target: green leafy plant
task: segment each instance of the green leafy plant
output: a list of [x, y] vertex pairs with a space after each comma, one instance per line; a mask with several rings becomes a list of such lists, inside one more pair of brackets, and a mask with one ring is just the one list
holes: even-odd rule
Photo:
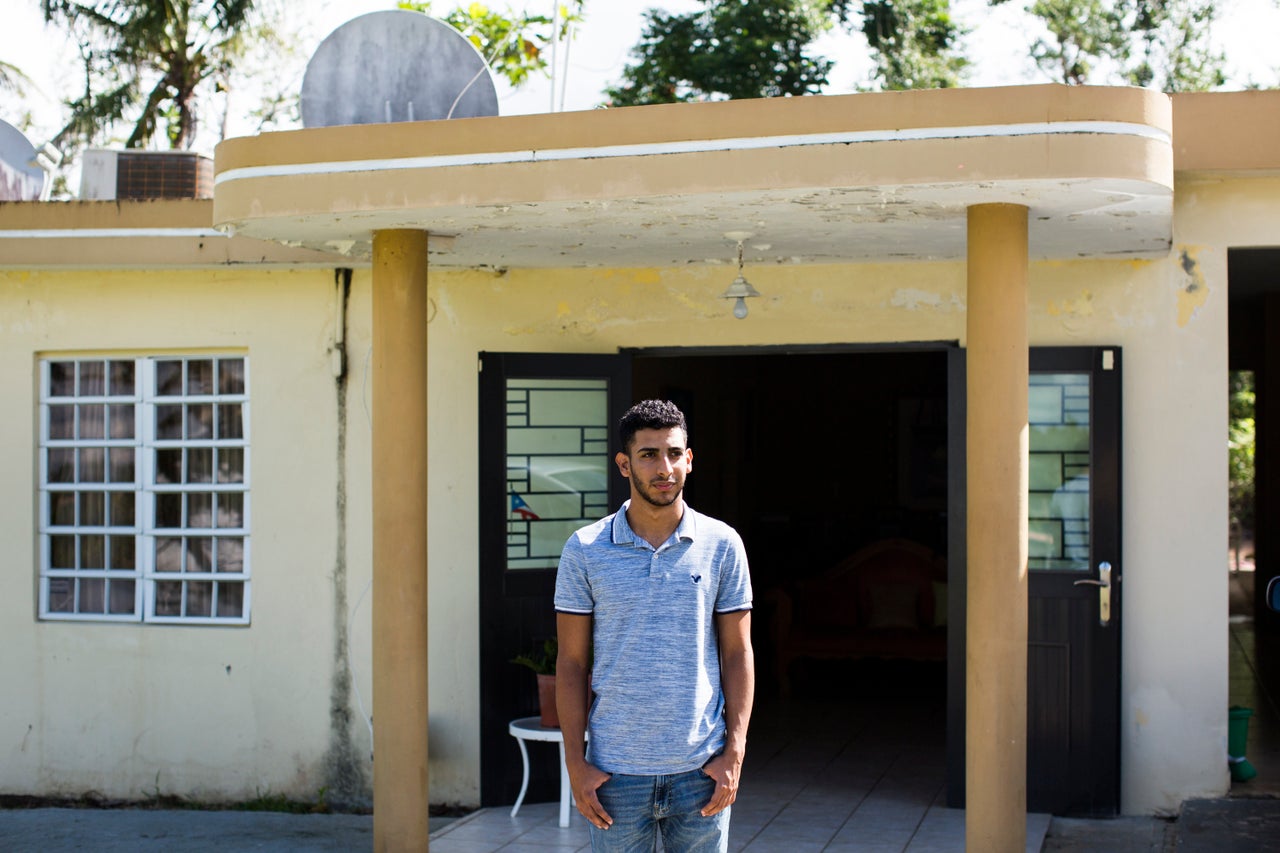
[[554, 637], [544, 641], [540, 649], [536, 647], [527, 654], [522, 654], [512, 658], [510, 662], [528, 667], [536, 674], [543, 675], [554, 675], [556, 671], [556, 660], [558, 653], [558, 642]]

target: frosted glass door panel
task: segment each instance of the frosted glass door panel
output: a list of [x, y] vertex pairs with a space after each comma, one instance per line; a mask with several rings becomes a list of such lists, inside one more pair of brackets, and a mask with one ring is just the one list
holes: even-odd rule
[[512, 570], [555, 568], [564, 543], [572, 531], [609, 513], [608, 497], [609, 457], [608, 381], [603, 379], [547, 379], [507, 378], [506, 391], [507, 568]]
[[1086, 373], [1034, 374], [1030, 375], [1029, 398], [1029, 569], [1090, 571], [1090, 375]]

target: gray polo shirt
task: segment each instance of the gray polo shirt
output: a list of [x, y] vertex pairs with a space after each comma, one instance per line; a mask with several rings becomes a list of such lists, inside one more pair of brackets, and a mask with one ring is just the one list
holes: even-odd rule
[[593, 656], [592, 686], [596, 696], [588, 718], [590, 761], [605, 772], [632, 775], [668, 775], [698, 769], [723, 748], [725, 736], [724, 707], [714, 615], [751, 608], [752, 596], [746, 556], [740, 536], [725, 523], [694, 511], [688, 504], [676, 532], [657, 550], [633, 532], [626, 520], [627, 501], [620, 511], [574, 533], [565, 545], [558, 568], [554, 602], [556, 611], [593, 616]]

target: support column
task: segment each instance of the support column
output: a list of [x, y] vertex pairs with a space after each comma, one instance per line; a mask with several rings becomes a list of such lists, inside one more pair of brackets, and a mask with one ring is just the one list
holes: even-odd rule
[[374, 727], [374, 850], [378, 852], [425, 851], [428, 845], [427, 464], [427, 315], [428, 235], [425, 231], [397, 230], [374, 233], [372, 271], [372, 387], [373, 636], [372, 646]]
[[1027, 632], [1028, 344], [1028, 209], [1017, 204], [985, 204], [968, 208], [967, 352], [967, 478], [966, 849], [991, 853], [1021, 853], [1025, 850], [1026, 826]]

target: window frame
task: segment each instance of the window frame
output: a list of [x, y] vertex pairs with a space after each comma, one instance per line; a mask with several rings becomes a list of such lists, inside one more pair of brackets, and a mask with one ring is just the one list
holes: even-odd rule
[[[144, 355], [83, 353], [43, 354], [38, 357], [38, 499], [37, 520], [38, 618], [43, 621], [179, 625], [248, 626], [251, 622], [251, 509], [250, 362], [246, 352], [169, 352]], [[112, 422], [105, 408], [102, 438], [80, 436], [82, 406], [133, 404], [133, 433], [129, 438], [111, 438]], [[83, 450], [104, 449], [102, 481], [82, 479], [82, 471], [74, 463], [70, 480], [50, 481], [50, 452], [69, 448], [83, 464]], [[82, 580], [103, 579], [103, 612], [79, 612]], [[109, 458], [113, 448], [133, 449], [133, 480], [111, 481]], [[126, 569], [108, 568], [113, 555], [107, 537], [133, 537], [133, 566]], [[75, 568], [53, 568], [53, 536], [74, 536]], [[131, 362], [134, 377], [132, 394], [111, 394], [112, 362]], [[85, 569], [80, 566], [84, 536], [103, 535], [102, 568]], [[104, 513], [101, 525], [81, 524], [82, 495], [103, 492]], [[133, 612], [112, 614], [111, 583], [134, 582]], [[51, 438], [51, 410], [58, 406], [72, 406], [72, 438]], [[74, 495], [71, 524], [53, 525], [51, 495], [62, 491]], [[51, 373], [54, 363], [73, 364], [71, 396], [53, 396]], [[158, 414], [164, 406], [179, 406], [181, 437], [159, 437]], [[82, 365], [103, 364], [104, 386], [100, 394], [81, 395]], [[132, 524], [117, 524], [112, 514], [116, 509], [107, 495], [129, 491], [134, 495]], [[156, 501], [163, 495], [179, 495], [178, 525], [160, 526]], [[177, 450], [180, 471], [178, 482], [160, 482], [158, 452]], [[239, 615], [216, 616], [222, 584], [239, 586]], [[51, 581], [70, 580], [72, 612], [51, 609]], [[166, 540], [178, 540], [178, 569], [163, 571], [157, 567], [157, 546]], [[158, 388], [158, 364], [179, 362], [180, 386], [175, 393]], [[239, 392], [219, 388], [220, 364], [240, 361]], [[191, 362], [209, 362], [211, 387], [190, 392]], [[177, 584], [179, 613], [157, 613], [163, 584]], [[206, 584], [208, 615], [184, 613], [196, 584]], [[216, 460], [223, 451], [242, 453], [238, 472], [233, 466], [231, 479], [220, 479]], [[235, 544], [223, 552], [217, 543], [221, 537], [238, 542], [239, 572], [218, 572], [217, 560], [237, 557]], [[208, 406], [208, 435], [190, 435], [194, 407]], [[238, 435], [223, 435], [223, 406], [239, 406]], [[206, 571], [192, 571], [191, 543], [204, 538], [210, 541], [197, 551], [210, 556]], [[207, 479], [192, 479], [191, 450], [207, 451]], [[227, 503], [239, 525], [219, 528], [219, 505], [226, 495], [238, 496]], [[209, 513], [204, 526], [191, 524], [191, 513], [197, 505]]]

